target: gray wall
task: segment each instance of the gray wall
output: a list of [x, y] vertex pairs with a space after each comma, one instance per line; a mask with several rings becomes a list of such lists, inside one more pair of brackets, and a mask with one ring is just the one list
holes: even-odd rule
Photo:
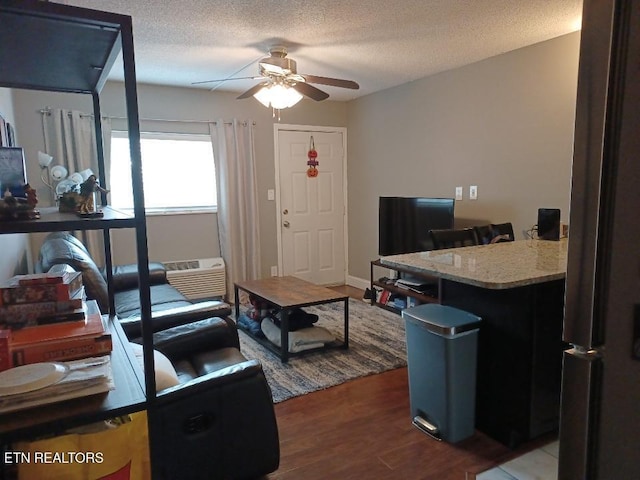
[[[0, 235], [0, 252], [2, 252], [0, 260], [0, 281], [6, 280], [15, 274], [22, 273], [27, 273], [30, 266], [29, 245], [28, 236], [24, 234], [11, 234], [7, 235]], [[4, 119], [15, 126], [15, 121], [13, 104], [11, 90], [4, 88], [0, 88], [0, 113]], [[18, 129], [16, 129], [17, 145], [20, 146], [20, 137]]]
[[[378, 219], [377, 214], [378, 197], [382, 195], [453, 197], [457, 186], [464, 186], [464, 200], [456, 203], [456, 220], [462, 225], [491, 221], [513, 223], [517, 238], [524, 238], [523, 232], [537, 223], [537, 208], [542, 207], [561, 208], [564, 222], [568, 219], [579, 40], [579, 33], [574, 33], [355, 100], [348, 105], [349, 272], [352, 277], [368, 280], [370, 260], [377, 258]], [[478, 185], [478, 201], [469, 201], [469, 185]]]
[[[524, 238], [522, 232], [536, 224], [538, 207], [560, 207], [563, 220], [568, 219], [573, 132], [579, 39], [579, 33], [575, 33], [347, 102], [313, 102], [307, 99], [291, 110], [283, 111], [281, 123], [348, 127], [349, 274], [353, 282], [368, 278], [370, 260], [376, 258], [378, 233], [377, 202], [380, 195], [452, 197], [456, 186], [464, 186], [464, 200], [455, 204], [458, 224], [467, 225], [476, 221], [513, 222], [518, 238]], [[275, 188], [273, 119], [270, 111], [253, 100], [237, 101], [234, 94], [194, 89], [140, 85], [138, 89], [141, 117], [180, 120], [253, 119], [256, 123], [256, 150], [258, 157], [263, 276], [269, 275], [269, 266], [277, 264], [275, 201], [267, 201], [267, 189]], [[148, 219], [150, 259], [171, 260], [219, 255], [215, 215], [156, 216]], [[45, 106], [75, 108], [90, 111], [90, 101], [80, 96], [14, 91], [14, 111], [29, 163], [29, 178], [41, 187], [35, 154], [43, 148], [39, 110]], [[110, 116], [124, 116], [122, 84], [110, 83], [102, 95], [103, 112]], [[132, 232], [123, 230], [115, 235], [115, 258], [118, 264], [135, 260]], [[468, 201], [468, 186], [478, 184], [479, 200]]]
[[[255, 145], [258, 167], [258, 180], [260, 196], [260, 219], [262, 262], [263, 275], [268, 277], [270, 265], [277, 265], [276, 220], [275, 201], [267, 201], [267, 190], [275, 188], [274, 145], [274, 119], [271, 111], [252, 99], [236, 100], [237, 94], [185, 88], [138, 85], [139, 117], [151, 119], [192, 120], [242, 119], [255, 121]], [[161, 261], [219, 256], [218, 234], [215, 214], [167, 215], [147, 217], [149, 254], [150, 260]], [[90, 98], [86, 96], [14, 90], [17, 123], [22, 131], [35, 132], [24, 140], [29, 166], [29, 178], [37, 179], [34, 184], [43, 199], [47, 198], [47, 191], [39, 179], [40, 174], [36, 159], [37, 151], [44, 148], [43, 144], [40, 109], [47, 107], [73, 108], [88, 112], [92, 109]], [[281, 123], [327, 126], [346, 126], [346, 103], [327, 101], [320, 103], [305, 99], [293, 109], [281, 111]], [[103, 115], [115, 117], [125, 117], [123, 85], [119, 83], [108, 83], [100, 96]], [[136, 261], [133, 230], [121, 230], [113, 232], [114, 260], [118, 263], [127, 263]], [[177, 123], [151, 122], [154, 127], [207, 133], [206, 125], [199, 123]], [[34, 249], [39, 247], [41, 235], [34, 235]], [[114, 120], [113, 125], [115, 129], [122, 121]], [[141, 122], [143, 129], [148, 122]]]

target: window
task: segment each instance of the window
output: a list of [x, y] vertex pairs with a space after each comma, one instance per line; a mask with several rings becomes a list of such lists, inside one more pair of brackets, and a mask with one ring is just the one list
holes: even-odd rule
[[[216, 181], [212, 148], [209, 136], [159, 133], [141, 133], [141, 149], [145, 204], [146, 213], [170, 213], [202, 211], [214, 211], [217, 204]], [[133, 194], [131, 186], [131, 167], [127, 132], [119, 132], [113, 131], [111, 141], [110, 204], [117, 208], [133, 209]]]

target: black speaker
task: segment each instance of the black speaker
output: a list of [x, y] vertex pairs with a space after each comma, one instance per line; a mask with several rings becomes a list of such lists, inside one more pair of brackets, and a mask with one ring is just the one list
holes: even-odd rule
[[538, 224], [537, 228], [538, 234], [538, 238], [544, 240], [560, 240], [560, 209], [539, 208], [538, 211]]

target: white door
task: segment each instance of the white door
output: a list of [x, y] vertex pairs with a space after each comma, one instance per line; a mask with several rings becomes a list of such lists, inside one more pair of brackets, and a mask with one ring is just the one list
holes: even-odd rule
[[[345, 186], [345, 129], [313, 127], [301, 127], [276, 125], [276, 163], [279, 234], [279, 267], [283, 275], [292, 275], [319, 285], [331, 285], [344, 284], [346, 277], [346, 242], [345, 235], [346, 213]], [[312, 178], [307, 174], [311, 136], [317, 152], [318, 175]]]

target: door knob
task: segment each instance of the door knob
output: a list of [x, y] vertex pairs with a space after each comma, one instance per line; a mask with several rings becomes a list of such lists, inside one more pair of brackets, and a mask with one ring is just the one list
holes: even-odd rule
[[290, 223], [288, 221], [284, 221], [283, 224], [284, 227], [288, 228], [290, 227]]
[[282, 213], [285, 215], [289, 214], [288, 213], [288, 209], [284, 209]]

